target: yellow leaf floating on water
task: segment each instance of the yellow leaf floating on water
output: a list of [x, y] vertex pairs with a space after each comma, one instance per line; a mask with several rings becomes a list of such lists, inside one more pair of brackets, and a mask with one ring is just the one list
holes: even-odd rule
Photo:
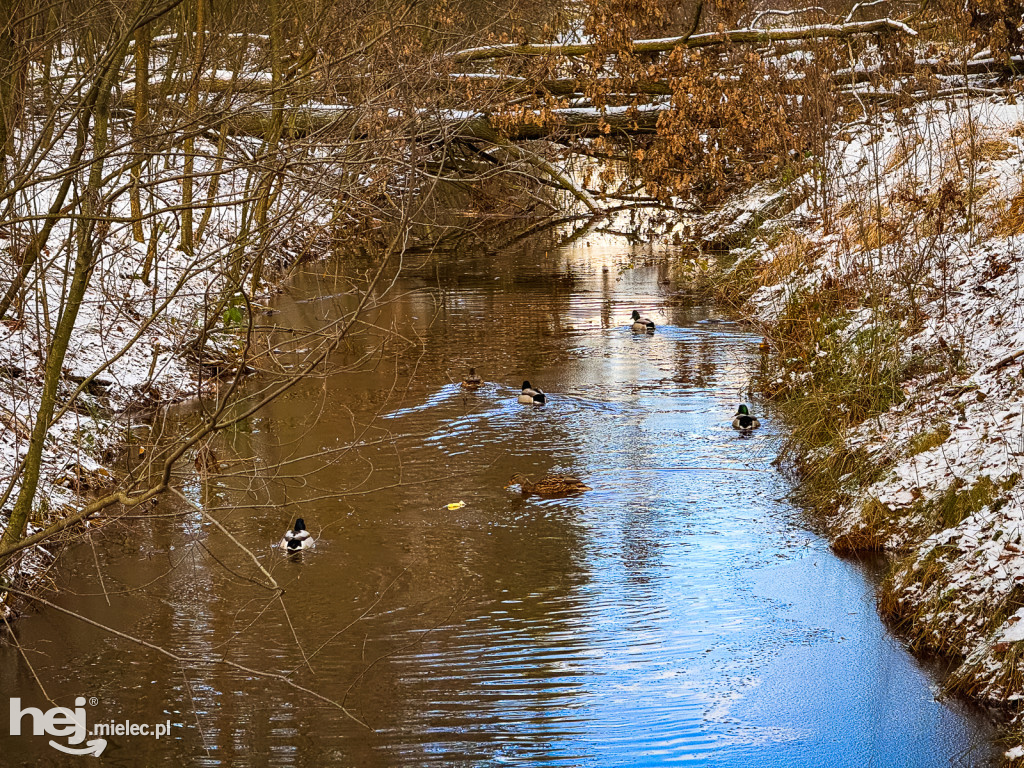
[[456, 510], [462, 508], [466, 506], [465, 502], [460, 500], [460, 501], [452, 503], [447, 504], [446, 507], [449, 510]]

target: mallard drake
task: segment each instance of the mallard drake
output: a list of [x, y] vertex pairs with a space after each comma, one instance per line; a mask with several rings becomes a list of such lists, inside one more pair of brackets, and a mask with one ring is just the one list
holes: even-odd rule
[[477, 389], [483, 385], [483, 380], [475, 372], [475, 368], [470, 367], [468, 376], [462, 381], [461, 386], [466, 389], [473, 390]]
[[505, 489], [518, 484], [523, 495], [537, 495], [547, 497], [553, 497], [576, 494], [592, 490], [589, 486], [585, 485], [583, 481], [575, 477], [567, 475], [548, 475], [533, 483], [528, 477], [522, 474], [515, 474], [505, 486]]
[[750, 415], [746, 404], [740, 404], [732, 422], [733, 428], [742, 431], [749, 431], [760, 427], [759, 421], [754, 417]]
[[278, 546], [292, 552], [311, 548], [315, 546], [315, 541], [310, 533], [306, 528], [303, 518], [297, 518], [294, 529], [287, 531]]
[[529, 381], [524, 381], [521, 393], [518, 399], [518, 403], [527, 404], [543, 405], [546, 400], [544, 393], [538, 388], [533, 387]]
[[633, 310], [632, 315], [632, 324], [631, 329], [635, 332], [642, 332], [653, 333], [655, 330], [655, 325], [652, 320], [641, 316], [637, 310]]

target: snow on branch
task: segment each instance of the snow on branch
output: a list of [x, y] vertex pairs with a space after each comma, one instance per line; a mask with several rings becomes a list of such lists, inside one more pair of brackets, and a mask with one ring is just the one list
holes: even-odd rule
[[[911, 36], [917, 36], [917, 32], [905, 23], [887, 18], [868, 21], [772, 29], [741, 29], [687, 36], [633, 41], [632, 52], [658, 52], [671, 50], [677, 47], [695, 48], [734, 43], [762, 43], [829, 38], [843, 38], [863, 34], [886, 33], [901, 33]], [[514, 56], [531, 56], [548, 55], [577, 56], [592, 53], [597, 47], [593, 44], [502, 44], [461, 50], [450, 55], [449, 60], [460, 63]]]
[[854, 5], [844, 20], [844, 23], [850, 23], [858, 11], [892, 1], [890, 0], [872, 0], [869, 2], [859, 2]]
[[758, 12], [750, 23], [750, 28], [757, 28], [758, 21], [767, 16], [781, 17], [807, 14], [812, 12], [816, 12], [826, 16], [830, 15], [825, 9], [819, 6], [787, 10], [769, 9]]
[[[638, 133], [654, 131], [660, 114], [670, 108], [667, 102], [633, 106], [612, 106], [601, 108], [585, 105], [551, 110], [544, 114], [538, 111], [529, 112], [521, 122], [503, 127], [502, 136], [513, 141], [542, 139], [560, 131], [582, 137], [593, 137], [616, 133]], [[351, 135], [362, 135], [358, 126], [359, 111], [349, 106], [319, 105], [308, 104], [290, 111], [288, 135], [296, 139], [323, 131], [342, 131]], [[442, 110], [418, 113], [417, 137], [428, 140], [441, 133], [491, 141], [495, 133], [489, 116], [485, 113], [461, 110]], [[265, 137], [273, 120], [272, 109], [257, 107], [222, 117], [232, 130], [245, 135]], [[408, 119], [408, 115], [396, 111], [390, 116], [396, 120]]]

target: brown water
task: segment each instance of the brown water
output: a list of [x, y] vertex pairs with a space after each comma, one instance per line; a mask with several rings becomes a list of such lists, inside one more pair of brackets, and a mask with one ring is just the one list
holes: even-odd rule
[[[257, 581], [263, 578], [250, 558], [197, 512], [170, 499], [156, 510], [175, 516], [111, 526], [69, 554], [62, 570], [60, 604], [189, 659], [226, 659], [254, 669], [279, 673], [345, 707], [347, 712], [278, 681], [221, 665], [176, 661], [49, 609], [26, 617], [16, 627], [24, 652], [50, 695], [64, 706], [85, 695], [88, 721], [172, 722], [170, 739], [112, 736], [101, 760], [105, 765], [460, 766], [501, 765], [901, 766], [982, 765], [992, 754], [990, 729], [979, 716], [934, 700], [938, 670], [921, 666], [881, 627], [873, 602], [874, 568], [835, 558], [787, 501], [789, 486], [771, 466], [783, 427], [756, 401], [764, 428], [747, 439], [728, 427], [758, 362], [757, 339], [707, 308], [674, 300], [671, 262], [583, 244], [573, 249], [462, 257], [457, 264], [410, 268], [362, 318], [375, 327], [338, 350], [334, 374], [309, 380], [228, 435], [216, 450], [232, 461], [223, 475], [182, 479], [186, 496], [215, 516], [284, 586], [286, 612]], [[350, 281], [318, 264], [288, 289], [271, 321], [292, 329], [316, 328], [353, 306]], [[539, 475], [555, 469], [583, 476], [595, 490], [572, 500], [526, 500], [502, 486], [515, 471]], [[0, 765], [78, 765], [95, 758], [62, 755], [41, 736], [12, 737], [0, 728]], [[5, 695], [48, 708], [17, 648], [0, 646], [0, 682]], [[271, 548], [298, 513], [320, 538], [316, 549], [291, 558]], [[318, 339], [281, 331], [274, 361], [284, 369], [295, 365]], [[544, 408], [519, 406], [515, 397], [524, 378], [551, 394]], [[631, 334], [627, 319], [634, 306], [659, 323], [654, 336]], [[468, 394], [455, 383], [472, 364], [489, 384]]]

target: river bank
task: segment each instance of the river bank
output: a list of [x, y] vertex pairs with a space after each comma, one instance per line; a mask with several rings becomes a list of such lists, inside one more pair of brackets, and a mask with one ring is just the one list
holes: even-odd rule
[[[559, 765], [646, 765], [687, 760], [720, 767], [816, 764], [991, 765], [991, 728], [971, 707], [935, 701], [932, 688], [945, 672], [940, 664], [920, 664], [887, 633], [873, 606], [873, 564], [836, 558], [788, 497], [792, 485], [771, 465], [787, 427], [771, 408], [754, 402], [764, 426], [751, 436], [736, 433], [729, 421], [760, 365], [759, 337], [700, 299], [679, 297], [685, 254], [627, 245], [594, 232], [564, 247], [536, 241], [497, 255], [481, 251], [405, 266], [400, 278], [381, 282], [365, 320], [375, 331], [339, 348], [325, 377], [310, 377], [211, 446], [227, 469], [219, 473], [182, 472], [178, 495], [166, 495], [144, 520], [104, 527], [63, 556], [58, 593], [17, 623], [17, 639], [48, 694], [58, 702], [95, 694], [89, 721], [172, 722], [170, 740], [118, 739], [102, 756], [114, 765], [216, 764], [475, 766], [513, 761]], [[274, 303], [274, 335], [284, 366], [303, 359], [306, 333], [352, 312], [359, 297], [341, 290], [365, 265], [307, 263]], [[557, 471], [583, 478], [593, 490], [570, 498], [536, 499], [504, 486], [519, 472], [535, 477]], [[0, 666], [25, 706], [46, 706], [16, 646], [0, 645]], [[317, 536], [317, 547], [290, 558], [272, 547], [297, 514]], [[32, 765], [55, 754], [46, 739], [0, 735], [0, 750]], [[523, 377], [549, 394], [542, 409], [516, 402]], [[656, 322], [655, 335], [631, 333], [629, 315], [635, 307]], [[471, 393], [458, 384], [471, 364], [487, 383]], [[247, 378], [242, 394], [264, 389], [269, 374]], [[266, 586], [267, 573], [286, 592], [279, 606]], [[270, 680], [231, 665], [287, 677]], [[141, 647], [112, 630], [159, 647]]]
[[[803, 176], [779, 189], [760, 189], [704, 223], [707, 245], [730, 244], [738, 260], [726, 275], [718, 297], [739, 304], [767, 338], [771, 352], [756, 381], [783, 408], [801, 412], [787, 458], [802, 482], [802, 494], [824, 513], [832, 547], [840, 552], [891, 551], [902, 558], [883, 586], [881, 608], [919, 651], [951, 655], [961, 662], [946, 688], [1015, 711], [1024, 694], [1024, 675], [1017, 670], [1018, 643], [1024, 639], [1024, 512], [1019, 495], [1024, 442], [1024, 368], [1024, 311], [1019, 300], [1024, 212], [1020, 182], [1024, 114], [1006, 99], [938, 101], [916, 114], [848, 128], [820, 167], [827, 181]], [[189, 172], [218, 179], [197, 247], [186, 247], [175, 210], [183, 201], [178, 168], [171, 162], [149, 182], [162, 207], [140, 239], [128, 197], [118, 198], [96, 236], [101, 258], [88, 286], [60, 377], [59, 399], [70, 404], [57, 413], [43, 447], [41, 487], [27, 532], [44, 530], [76, 515], [97, 493], [146, 470], [146, 426], [133, 416], [215, 388], [235, 371], [244, 328], [263, 314], [232, 286], [240, 275], [266, 293], [274, 275], [271, 253], [281, 268], [315, 252], [318, 228], [336, 220], [335, 202], [310, 189], [285, 187], [277, 205], [293, 213], [255, 242], [244, 235], [253, 218], [244, 202], [251, 180], [242, 143], [226, 148], [200, 140], [201, 157]], [[63, 312], [76, 238], [69, 219], [52, 233], [65, 268], [40, 271], [19, 296], [20, 311], [5, 321], [0, 342], [0, 475], [9, 479], [0, 508], [8, 516], [44, 388], [53, 317]], [[53, 559], [48, 547], [25, 549], [11, 575], [16, 584], [41, 578]], [[30, 202], [37, 218], [52, 206], [55, 182]], [[127, 446], [126, 476], [115, 477], [114, 464]], [[689, 272], [714, 271], [709, 260], [695, 259]], [[570, 289], [575, 278], [568, 271], [558, 278]], [[122, 168], [132, 165], [125, 141]]]
[[[170, 158], [159, 171], [152, 171], [147, 192], [163, 209], [147, 217], [144, 228], [132, 219], [131, 199], [114, 195], [115, 175], [105, 189], [112, 200], [91, 246], [97, 255], [79, 307], [73, 307], [68, 294], [78, 241], [73, 218], [61, 219], [50, 233], [51, 249], [43, 251], [48, 263], [29, 274], [0, 328], [0, 530], [5, 529], [25, 477], [24, 468], [49, 377], [55, 378], [57, 406], [42, 442], [38, 489], [26, 529], [26, 536], [60, 527], [94, 501], [120, 488], [132, 488], [155, 470], [146, 451], [159, 427], [154, 424], [164, 406], [218, 391], [232, 381], [245, 357], [245, 373], [254, 364], [251, 342], [264, 314], [261, 305], [294, 263], [322, 252], [317, 236], [329, 219], [334, 200], [298, 185], [282, 190], [276, 202], [283, 208], [300, 210], [302, 215], [280, 216], [256, 238], [250, 237], [253, 213], [245, 197], [249, 173], [242, 140], [225, 147], [199, 140], [191, 171], [208, 179], [207, 203], [189, 247], [182, 246], [180, 158]], [[63, 542], [55, 539], [18, 551], [5, 575], [8, 583], [23, 589], [45, 576]], [[39, 171], [41, 179], [22, 209], [26, 219], [42, 216], [60, 192], [60, 157], [73, 151], [70, 137], [59, 144]], [[57, 324], [66, 313], [74, 315], [74, 327], [59, 369], [49, 371]], [[28, 234], [13, 226], [0, 234], [12, 254], [30, 247]], [[5, 285], [17, 284], [16, 259], [5, 265]], [[8, 616], [13, 607], [9, 592], [0, 597], [0, 614]], [[112, 159], [128, 164], [129, 141]]]
[[[730, 241], [737, 263], [716, 278], [720, 292], [763, 332], [771, 351], [758, 386], [794, 417], [788, 463], [802, 482], [802, 497], [823, 517], [833, 550], [852, 553], [885, 550], [897, 558], [880, 591], [880, 610], [919, 653], [942, 653], [960, 662], [944, 689], [1007, 710], [1018, 720], [1024, 693], [1024, 670], [1017, 661], [1024, 646], [1024, 506], [1021, 465], [1024, 460], [1024, 302], [1024, 192], [1021, 187], [1024, 110], [1011, 96], [935, 101], [917, 111], [850, 128], [837, 138], [826, 189], [806, 178], [735, 201], [705, 227], [706, 242]], [[1006, 756], [1019, 760], [1024, 750], [1015, 746]]]

